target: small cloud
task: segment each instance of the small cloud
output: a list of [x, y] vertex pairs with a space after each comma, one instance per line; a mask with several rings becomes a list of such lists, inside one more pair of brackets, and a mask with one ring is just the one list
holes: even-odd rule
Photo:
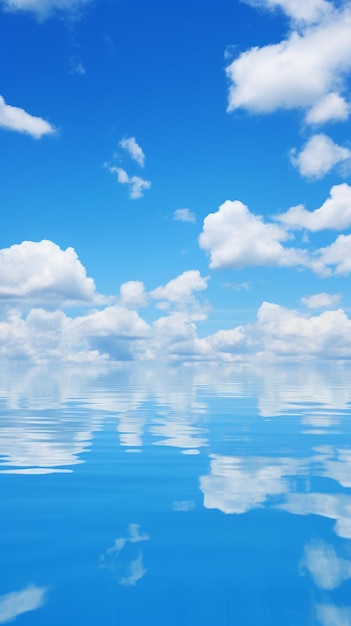
[[299, 153], [294, 149], [290, 151], [290, 158], [291, 162], [298, 170], [301, 175], [307, 178], [314, 179], [318, 179], [329, 173], [336, 165], [351, 160], [351, 151], [347, 148], [334, 143], [331, 138], [323, 134], [316, 134], [310, 138]]
[[175, 511], [182, 511], [182, 512], [186, 511], [190, 511], [195, 509], [195, 504], [193, 500], [184, 500], [180, 501], [174, 501], [172, 504], [172, 509]]
[[71, 17], [71, 19], [78, 19], [79, 13], [83, 6], [84, 6], [90, 2], [90, 0], [0, 0], [0, 3], [4, 6], [4, 10], [10, 12], [31, 12], [40, 21], [47, 19], [57, 12], [63, 12], [68, 13]]
[[131, 199], [137, 199], [143, 197], [144, 191], [151, 188], [151, 182], [144, 179], [138, 176], [132, 176], [130, 177], [124, 169], [119, 167], [108, 165], [106, 162], [104, 165], [112, 174], [116, 174], [118, 183], [128, 186], [129, 190], [129, 195]]
[[320, 293], [309, 296], [303, 297], [302, 296], [301, 300], [304, 305], [310, 309], [327, 308], [333, 307], [333, 306], [338, 304], [341, 300], [341, 296], [337, 294]]
[[145, 574], [147, 570], [144, 568], [143, 563], [142, 554], [141, 554], [129, 564], [129, 571], [128, 575], [119, 579], [119, 584], [126, 586], [134, 586]]
[[131, 137], [129, 138], [123, 139], [119, 142], [119, 146], [126, 151], [131, 158], [142, 167], [144, 167], [145, 159], [145, 155], [142, 149], [136, 141], [135, 137]]
[[195, 223], [196, 219], [196, 216], [194, 212], [190, 211], [190, 209], [186, 208], [180, 208], [182, 209], [177, 209], [173, 214], [173, 220], [178, 221]]
[[74, 56], [70, 58], [70, 74], [85, 75], [87, 74], [86, 69], [79, 58]]
[[21, 614], [35, 610], [41, 607], [45, 602], [45, 596], [48, 588], [43, 587], [36, 587], [32, 585], [25, 589], [0, 596], [0, 623], [8, 622], [16, 619]]
[[6, 104], [5, 100], [0, 95], [0, 128], [8, 130], [27, 134], [38, 140], [43, 136], [55, 133], [55, 129], [50, 123], [39, 117], [33, 116], [28, 113], [23, 109]]
[[234, 282], [225, 282], [227, 283], [222, 283], [222, 286], [226, 289], [237, 291], [247, 291], [251, 290], [251, 283], [249, 282], [244, 282], [240, 283]]

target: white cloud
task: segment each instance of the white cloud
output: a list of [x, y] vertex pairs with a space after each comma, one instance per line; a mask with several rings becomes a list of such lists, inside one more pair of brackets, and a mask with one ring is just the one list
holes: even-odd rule
[[86, 69], [79, 57], [74, 56], [70, 58], [70, 73], [72, 74], [76, 74], [82, 76], [87, 74]]
[[130, 524], [128, 528], [128, 537], [121, 537], [116, 539], [113, 546], [107, 549], [105, 553], [100, 558], [100, 565], [113, 571], [118, 574], [118, 583], [124, 586], [134, 586], [145, 574], [147, 570], [144, 568], [142, 555], [141, 551], [135, 558], [129, 559], [125, 563], [124, 556], [124, 547], [129, 543], [133, 544], [148, 541], [151, 537], [146, 533], [140, 532], [140, 524]]
[[130, 562], [128, 571], [127, 575], [120, 578], [118, 582], [124, 586], [135, 586], [138, 581], [144, 576], [147, 570], [144, 568], [142, 554], [138, 554], [140, 555]]
[[325, 590], [332, 590], [338, 587], [344, 581], [351, 578], [351, 561], [338, 557], [333, 547], [322, 541], [314, 541], [305, 546], [302, 564], [309, 572], [317, 586]]
[[348, 118], [350, 110], [350, 105], [337, 93], [332, 92], [329, 93], [315, 104], [308, 112], [306, 116], [306, 122], [309, 124], [323, 124], [332, 121], [346, 121]]
[[314, 232], [325, 229], [342, 230], [351, 226], [351, 187], [345, 183], [331, 187], [329, 198], [325, 201], [321, 207], [311, 212], [306, 210], [303, 205], [299, 205], [289, 208], [288, 211], [277, 216], [276, 219], [284, 224], [290, 229], [295, 230], [302, 229], [306, 229]]
[[346, 275], [351, 272], [351, 257], [350, 253], [351, 245], [351, 235], [339, 235], [333, 243], [325, 247], [318, 250], [317, 253], [319, 255], [318, 262], [321, 266], [321, 270], [327, 275], [333, 271], [329, 267], [332, 266], [333, 270], [336, 275]]
[[6, 104], [5, 100], [0, 95], [0, 128], [21, 133], [24, 133], [29, 135], [36, 139], [39, 139], [45, 135], [55, 134], [55, 128], [49, 123], [40, 117], [32, 116], [23, 109]]
[[0, 0], [3, 5], [5, 10], [11, 12], [29, 12], [34, 14], [39, 21], [43, 21], [57, 11], [76, 13], [85, 5], [91, 1], [89, 0]]
[[292, 163], [298, 170], [301, 175], [309, 178], [313, 178], [317, 179], [322, 177], [328, 173], [337, 165], [351, 159], [351, 151], [347, 148], [340, 146], [333, 142], [331, 138], [323, 134], [317, 134], [310, 138], [299, 153], [294, 148], [290, 153], [290, 159]]
[[257, 313], [257, 323], [255, 327], [256, 336], [261, 347], [268, 353], [274, 354], [275, 356], [300, 358], [302, 355], [321, 358], [348, 358], [351, 354], [351, 321], [342, 309], [325, 311], [319, 315], [310, 317], [302, 315], [296, 311], [284, 308], [276, 304], [264, 302]]
[[331, 12], [332, 5], [324, 0], [310, 0], [307, 2], [301, 2], [301, 0], [251, 0], [246, 3], [256, 7], [260, 7], [272, 10], [279, 8], [289, 17], [293, 20], [299, 23], [315, 23], [320, 21], [322, 17]]
[[185, 208], [181, 208], [183, 209], [177, 209], [173, 214], [173, 220], [178, 221], [188, 222], [195, 223], [196, 219], [195, 213], [190, 210], [191, 209]]
[[283, 479], [285, 475], [294, 473], [295, 469], [294, 463], [291, 468], [289, 463], [268, 464], [259, 459], [249, 459], [247, 464], [240, 458], [211, 454], [211, 474], [200, 477], [200, 488], [204, 495], [204, 507], [208, 509], [218, 509], [227, 514], [241, 514], [260, 506], [271, 496], [280, 495], [288, 491], [288, 483]]
[[129, 308], [137, 308], [145, 305], [147, 301], [147, 297], [144, 284], [142, 281], [134, 280], [136, 281], [128, 281], [121, 284], [120, 288], [121, 304]]
[[5, 623], [16, 619], [21, 614], [38, 609], [45, 603], [45, 595], [48, 588], [31, 585], [26, 588], [26, 589], [0, 596], [0, 623]]
[[328, 308], [333, 307], [340, 302], [341, 296], [337, 294], [330, 294], [323, 292], [300, 298], [302, 302], [308, 309]]
[[93, 279], [86, 276], [86, 271], [73, 248], [62, 249], [52, 241], [44, 240], [39, 242], [25, 241], [20, 244], [13, 245], [9, 248], [0, 250], [0, 298], [28, 299], [33, 298], [43, 301], [47, 300], [82, 301], [90, 302], [98, 299]]
[[281, 227], [276, 224], [264, 222], [262, 218], [251, 213], [247, 207], [240, 201], [231, 201], [227, 200], [216, 213], [211, 213], [204, 219], [203, 230], [199, 237], [199, 243], [201, 248], [209, 252], [210, 256], [210, 267], [215, 269], [232, 268], [238, 269], [247, 266], [263, 265], [268, 266], [282, 266], [307, 265], [308, 257], [304, 251], [291, 248], [284, 248], [281, 243], [289, 239], [290, 235]]
[[277, 2], [271, 1], [265, 5], [279, 5], [293, 18], [301, 22], [320, 20], [316, 25], [308, 25], [297, 31], [291, 32], [287, 38], [279, 43], [260, 47], [254, 47], [240, 54], [227, 68], [227, 75], [231, 83], [229, 91], [228, 112], [242, 108], [254, 113], [268, 113], [280, 109], [304, 109], [307, 113], [307, 122], [326, 121], [345, 118], [348, 108], [342, 94], [346, 83], [345, 78], [351, 68], [351, 14], [348, 6], [339, 10], [332, 8], [329, 12], [327, 3], [319, 1], [313, 2], [294, 2], [286, 0]]
[[142, 149], [136, 141], [135, 137], [129, 137], [131, 138], [122, 139], [119, 144], [128, 154], [136, 163], [142, 167], [144, 167], [145, 159], [145, 155]]
[[193, 301], [193, 292], [206, 290], [208, 278], [203, 278], [198, 270], [188, 270], [169, 282], [164, 286], [158, 287], [149, 293], [153, 299], [158, 300], [167, 301], [174, 304], [182, 305]]
[[351, 608], [343, 606], [336, 606], [332, 604], [318, 604], [316, 610], [316, 615], [319, 622], [322, 626], [351, 626]]
[[351, 539], [351, 524], [350, 520], [351, 508], [351, 497], [345, 494], [340, 494], [336, 495], [324, 493], [310, 493], [287, 493], [285, 502], [277, 506], [278, 509], [284, 510], [296, 515], [316, 515], [337, 521], [336, 522], [334, 528], [335, 533], [341, 538]]
[[129, 195], [131, 199], [137, 199], [143, 197], [144, 191], [151, 188], [151, 182], [134, 175], [130, 177], [124, 169], [122, 168], [105, 164], [105, 166], [112, 174], [116, 174], [118, 183], [123, 184], [128, 186], [129, 190]]

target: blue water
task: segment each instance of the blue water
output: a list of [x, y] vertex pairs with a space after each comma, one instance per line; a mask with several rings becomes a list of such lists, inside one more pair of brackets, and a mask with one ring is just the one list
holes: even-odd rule
[[351, 626], [351, 401], [350, 368], [335, 365], [322, 368], [275, 367], [237, 371], [231, 367], [165, 368], [127, 366], [121, 369], [28, 367], [16, 365], [1, 368], [0, 386], [0, 624], [14, 620], [22, 626], [116, 625], [251, 626]]

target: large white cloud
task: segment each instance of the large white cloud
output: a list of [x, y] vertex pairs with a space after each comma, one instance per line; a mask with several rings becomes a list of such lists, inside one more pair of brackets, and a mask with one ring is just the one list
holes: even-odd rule
[[280, 356], [300, 358], [302, 355], [323, 358], [351, 358], [351, 321], [342, 309], [324, 312], [316, 316], [305, 316], [293, 310], [287, 309], [276, 304], [264, 302], [257, 313], [257, 323], [255, 329], [259, 343], [265, 352]]
[[199, 243], [201, 248], [209, 252], [210, 256], [210, 267], [218, 269], [231, 267], [237, 269], [242, 267], [259, 265], [268, 266], [284, 266], [305, 265], [308, 257], [304, 251], [291, 248], [284, 248], [281, 242], [289, 241], [290, 237], [285, 228], [273, 223], [265, 223], [261, 217], [255, 215], [240, 201], [227, 201], [221, 205], [216, 213], [211, 213], [204, 219], [203, 230], [199, 237]]
[[299, 153], [295, 150], [291, 151], [290, 156], [291, 162], [298, 170], [301, 175], [313, 179], [321, 178], [328, 173], [337, 165], [351, 160], [351, 152], [348, 148], [338, 145], [329, 137], [323, 134], [317, 134], [310, 138]]
[[33, 116], [26, 112], [24, 109], [6, 104], [4, 98], [0, 95], [0, 128], [21, 133], [24, 133], [29, 135], [36, 139], [38, 139], [45, 135], [50, 135], [54, 133], [55, 129], [51, 124], [40, 117]]
[[238, 269], [249, 266], [296, 267], [308, 268], [323, 277], [335, 274], [348, 274], [351, 270], [350, 249], [351, 235], [341, 235], [329, 245], [318, 249], [309, 249], [307, 241], [304, 248], [295, 248], [283, 244], [294, 237], [290, 231], [305, 228], [314, 231], [330, 228], [340, 229], [351, 224], [350, 200], [350, 186], [343, 184], [332, 188], [330, 197], [321, 208], [309, 213], [303, 206], [292, 207], [287, 212], [274, 217], [275, 222], [280, 221], [282, 225], [273, 222], [265, 221], [262, 217], [255, 215], [240, 201], [227, 201], [219, 207], [218, 211], [205, 217], [199, 240], [200, 247], [208, 252], [210, 257], [210, 267], [214, 269], [223, 269], [227, 268]]
[[85, 268], [80, 262], [74, 249], [70, 247], [64, 250], [50, 240], [43, 240], [39, 242], [27, 241], [13, 245], [9, 248], [0, 250], [0, 298], [19, 298], [47, 300], [82, 301], [91, 302], [97, 298], [94, 282], [92, 278], [87, 277]]
[[301, 229], [306, 229], [314, 232], [326, 229], [342, 230], [351, 226], [351, 188], [347, 183], [342, 184], [333, 186], [330, 191], [330, 196], [321, 207], [311, 212], [305, 209], [304, 205], [299, 205], [292, 207], [286, 212], [278, 215], [276, 219], [287, 226], [290, 229], [296, 230]]
[[227, 68], [227, 75], [230, 81], [228, 111], [242, 108], [254, 113], [268, 113], [280, 109], [290, 109], [301, 108], [307, 111], [307, 122], [315, 122], [346, 119], [348, 108], [344, 95], [346, 84], [345, 78], [351, 67], [351, 14], [348, 5], [340, 10], [330, 9], [324, 2], [302, 3], [270, 0], [265, 6], [279, 4], [291, 17], [301, 22], [318, 19], [318, 23], [291, 32], [287, 38], [279, 43], [260, 47], [254, 47], [240, 54]]

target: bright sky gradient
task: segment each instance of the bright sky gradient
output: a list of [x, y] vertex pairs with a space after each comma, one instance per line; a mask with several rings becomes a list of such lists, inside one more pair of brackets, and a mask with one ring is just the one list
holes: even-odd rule
[[172, 2], [129, 0], [0, 0], [3, 62], [1, 71], [0, 124], [2, 162], [0, 268], [0, 356], [40, 363], [55, 360], [71, 363], [136, 360], [175, 362], [247, 362], [351, 358], [351, 197], [350, 86], [351, 64], [351, 2], [333, 3], [323, 0], [255, 0], [251, 2], [183, 0]]

